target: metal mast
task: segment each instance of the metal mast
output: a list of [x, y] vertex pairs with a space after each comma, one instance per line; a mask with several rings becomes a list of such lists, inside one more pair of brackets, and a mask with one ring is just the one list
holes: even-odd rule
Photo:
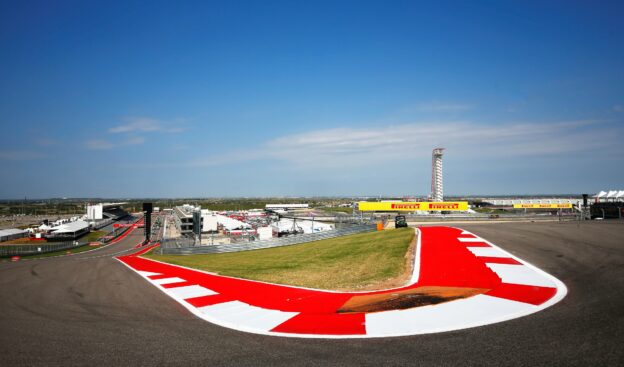
[[443, 152], [446, 148], [434, 148], [432, 154], [432, 167], [431, 190], [431, 200], [433, 201], [440, 202], [444, 200], [443, 193], [443, 169], [442, 162]]

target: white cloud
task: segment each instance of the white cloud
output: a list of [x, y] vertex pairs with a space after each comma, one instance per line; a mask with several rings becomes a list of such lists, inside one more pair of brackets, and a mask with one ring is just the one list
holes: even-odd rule
[[317, 130], [299, 134], [283, 136], [266, 142], [255, 148], [208, 156], [190, 164], [198, 166], [215, 166], [255, 160], [270, 159], [288, 162], [290, 167], [309, 168], [334, 168], [362, 166], [373, 166], [379, 164], [393, 164], [399, 160], [409, 160], [428, 157], [434, 147], [447, 147], [450, 153], [461, 159], [477, 159], [482, 160], [492, 157], [512, 158], [519, 157], [529, 159], [585, 152], [621, 152], [620, 142], [624, 134], [624, 128], [595, 121], [570, 121], [550, 123], [517, 123], [494, 125], [471, 122], [433, 122], [392, 125], [369, 128], [341, 128]]
[[33, 151], [22, 151], [16, 150], [18, 151], [0, 151], [0, 160], [14, 161], [18, 161], [33, 160], [45, 158], [45, 154]]
[[146, 142], [146, 138], [139, 136], [135, 136], [115, 143], [108, 140], [98, 139], [94, 139], [86, 141], [85, 144], [86, 148], [93, 150], [109, 150], [119, 146], [125, 146], [140, 145]]
[[125, 145], [139, 145], [143, 144], [146, 140], [145, 138], [140, 136], [135, 136], [137, 137], [132, 137], [126, 140], [121, 144]]
[[85, 145], [87, 149], [94, 150], [108, 150], [113, 148], [115, 144], [107, 140], [96, 139], [92, 140], [85, 141]]
[[406, 108], [410, 111], [421, 112], [453, 112], [470, 110], [475, 108], [474, 104], [461, 103], [443, 102], [439, 102], [434, 101], [430, 102], [425, 102], [416, 104]]
[[[594, 134], [579, 134], [576, 129], [592, 123], [585, 121], [542, 124], [512, 124], [493, 126], [468, 122], [415, 123], [375, 128], [349, 128], [322, 130], [278, 138], [267, 143], [268, 154], [276, 158], [301, 162], [316, 161], [325, 165], [355, 164], [364, 165], [407, 156], [411, 157], [429, 155], [431, 149], [438, 146], [453, 148], [456, 154], [463, 155], [496, 154], [500, 156], [527, 156], [545, 154], [558, 154], [586, 149], [594, 145], [587, 137]], [[607, 137], [600, 140], [602, 145], [606, 142]]]
[[144, 132], [178, 133], [185, 130], [184, 127], [180, 126], [183, 122], [182, 120], [177, 120], [174, 122], [165, 122], [146, 117], [131, 117], [125, 119], [126, 123], [109, 129], [109, 133], [121, 133]]
[[346, 169], [394, 167], [406, 170], [405, 164], [429, 159], [432, 148], [445, 146], [454, 157], [454, 161], [469, 164], [488, 164], [496, 160], [505, 160], [511, 164], [533, 162], [538, 165], [540, 159], [555, 157], [559, 159], [575, 157], [607, 157], [624, 156], [620, 142], [624, 136], [624, 127], [599, 121], [588, 120], [547, 123], [511, 123], [496, 125], [471, 122], [426, 122], [363, 128], [341, 128], [317, 130], [299, 134], [282, 136], [262, 143], [258, 146], [206, 155], [199, 159], [182, 162], [157, 163], [156, 166], [171, 167], [214, 167], [261, 161], [273, 161], [270, 166], [281, 170], [318, 171], [332, 170], [333, 174], [342, 172]]

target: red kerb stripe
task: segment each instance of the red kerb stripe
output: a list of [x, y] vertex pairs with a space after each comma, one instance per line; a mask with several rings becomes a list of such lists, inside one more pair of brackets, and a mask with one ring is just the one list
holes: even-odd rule
[[556, 293], [557, 289], [555, 288], [524, 285], [502, 283], [494, 289], [486, 293], [486, 295], [501, 298], [527, 303], [535, 305], [540, 305], [552, 298]]
[[323, 335], [362, 335], [366, 333], [365, 326], [365, 313], [341, 314], [308, 314], [302, 313], [292, 318], [271, 330], [274, 332]]
[[195, 285], [196, 283], [191, 282], [187, 281], [185, 281], [181, 282], [165, 284], [160, 285], [164, 288], [175, 288], [179, 287]]
[[481, 260], [486, 263], [508, 264], [522, 265], [522, 263], [521, 263], [516, 260], [512, 258], [494, 257], [476, 257], [480, 260]]
[[186, 302], [196, 307], [203, 307], [225, 302], [234, 301], [231, 297], [225, 295], [219, 294], [214, 294], [216, 295], [211, 295], [185, 299], [185, 303]]

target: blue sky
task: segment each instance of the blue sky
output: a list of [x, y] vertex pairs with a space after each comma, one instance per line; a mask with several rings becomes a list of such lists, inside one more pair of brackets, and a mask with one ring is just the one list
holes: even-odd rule
[[518, 1], [459, 2], [435, 1], [222, 1], [175, 2], [93, 1], [2, 2], [0, 6], [0, 198], [85, 197], [142, 197], [304, 195], [425, 195], [429, 193], [431, 149], [445, 146], [445, 193], [454, 194], [594, 193], [602, 189], [623, 189], [624, 171], [624, 2]]

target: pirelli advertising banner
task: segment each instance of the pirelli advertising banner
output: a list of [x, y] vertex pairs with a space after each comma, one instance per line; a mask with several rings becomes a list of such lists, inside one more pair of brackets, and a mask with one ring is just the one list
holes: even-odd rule
[[515, 204], [512, 206], [516, 209], [559, 209], [572, 208], [572, 204], [571, 203], [568, 203], [564, 204]]
[[424, 211], [468, 211], [468, 202], [358, 202], [358, 210], [363, 211], [415, 211], [419, 210]]

